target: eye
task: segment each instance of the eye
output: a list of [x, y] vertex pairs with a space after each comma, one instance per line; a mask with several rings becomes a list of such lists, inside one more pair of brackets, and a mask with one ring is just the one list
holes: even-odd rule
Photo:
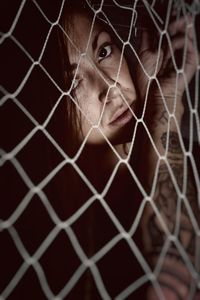
[[112, 54], [112, 45], [110, 44], [105, 44], [107, 45], [103, 45], [100, 50], [99, 52], [98, 61], [100, 62], [104, 59], [108, 57]]

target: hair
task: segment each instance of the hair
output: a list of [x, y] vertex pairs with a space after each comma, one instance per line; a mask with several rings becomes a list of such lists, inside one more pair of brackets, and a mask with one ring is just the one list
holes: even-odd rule
[[[72, 1], [70, 0], [65, 3], [60, 20], [60, 24], [63, 29], [58, 31], [58, 37], [59, 41], [60, 51], [62, 62], [62, 70], [64, 82], [64, 90], [69, 91], [73, 79], [71, 75], [70, 68], [70, 64], [68, 52], [68, 48], [69, 42], [68, 33], [71, 32], [73, 36], [74, 15], [79, 14], [83, 14], [87, 16], [91, 21], [94, 17], [94, 13], [87, 1], [82, 0], [78, 2]], [[65, 99], [66, 113], [67, 133], [70, 142], [68, 146], [70, 145], [67, 150], [68, 154], [73, 156], [73, 153], [78, 150], [79, 144], [78, 137], [82, 133], [81, 122], [81, 114], [72, 100], [70, 96], [66, 96]], [[119, 49], [123, 48], [122, 47], [122, 43], [117, 37], [110, 25], [103, 21], [102, 15], [98, 13], [97, 16], [97, 22], [101, 24], [110, 35]], [[133, 64], [129, 61], [131, 60], [127, 54], [129, 50], [126, 46], [124, 55], [129, 66]], [[134, 68], [129, 69], [133, 81], [134, 76], [133, 72]], [[77, 101], [76, 97], [72, 94], [74, 100]], [[130, 56], [133, 57], [133, 54]]]
[[[87, 5], [87, 8], [84, 0], [77, 3], [76, 1], [67, 1], [64, 5], [62, 13], [60, 20], [60, 24], [63, 29], [58, 31], [58, 39], [60, 50], [63, 78], [63, 90], [67, 92], [70, 88], [72, 81], [71, 71], [69, 58], [67, 48], [68, 50], [68, 46], [69, 40], [67, 36], [68, 32], [73, 29], [73, 19], [75, 14], [79, 13], [83, 13], [88, 15], [88, 17], [92, 18], [92, 12]], [[80, 135], [82, 128], [81, 130], [80, 114], [70, 96], [64, 96], [65, 108], [65, 116], [66, 126], [67, 138], [69, 142], [66, 146], [67, 148], [66, 150], [68, 155], [73, 156], [77, 150], [79, 145], [78, 138], [76, 138]], [[74, 95], [70, 95], [75, 99]]]

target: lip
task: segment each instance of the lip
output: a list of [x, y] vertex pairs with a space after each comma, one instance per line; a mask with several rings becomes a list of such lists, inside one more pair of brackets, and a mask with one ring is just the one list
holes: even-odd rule
[[[128, 107], [127, 109], [123, 109], [122, 111], [122, 109], [116, 112], [109, 123], [109, 125], [114, 126], [122, 126], [129, 122], [132, 119], [133, 115], [130, 109]], [[131, 104], [130, 108], [131, 108], [134, 106]]]

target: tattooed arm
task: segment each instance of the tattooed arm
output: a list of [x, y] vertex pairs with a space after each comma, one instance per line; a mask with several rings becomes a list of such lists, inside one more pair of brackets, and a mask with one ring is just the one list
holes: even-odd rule
[[[170, 60], [171, 55], [170, 50], [165, 50], [167, 53], [161, 53], [157, 75], [161, 88], [152, 85], [149, 98], [153, 107], [150, 113], [150, 118], [146, 120], [150, 132], [159, 155], [151, 148], [148, 158], [148, 174], [147, 178], [151, 200], [146, 206], [142, 217], [141, 226], [143, 234], [144, 248], [145, 255], [148, 259], [153, 270], [158, 267], [156, 275], [157, 280], [160, 286], [160, 292], [152, 287], [148, 288], [147, 297], [148, 300], [164, 299], [171, 300], [182, 299], [180, 300], [194, 299], [195, 288], [192, 290], [195, 281], [192, 275], [197, 274], [199, 266], [195, 261], [196, 251], [198, 243], [197, 236], [195, 229], [199, 228], [200, 212], [197, 203], [197, 195], [191, 171], [185, 160], [180, 134], [180, 126], [182, 117], [184, 110], [182, 102], [182, 98], [185, 87], [184, 77], [180, 75], [177, 80], [175, 69]], [[169, 25], [169, 31], [172, 35], [172, 47], [174, 52], [181, 49], [185, 42], [185, 38], [186, 26], [192, 21], [190, 17], [185, 18], [181, 18]], [[189, 83], [195, 71], [197, 65], [191, 30], [187, 30], [188, 46], [186, 53], [184, 72], [187, 83]], [[141, 59], [144, 65], [150, 74], [154, 72], [152, 68], [155, 63], [155, 59], [151, 59], [157, 54], [149, 51], [147, 39], [142, 43]], [[157, 171], [157, 177], [154, 177], [155, 167], [159, 158], [159, 167]], [[146, 83], [142, 78], [144, 74], [140, 73], [140, 82]], [[159, 261], [161, 253], [163, 253], [163, 259]], [[166, 106], [163, 105], [163, 97], [165, 102]], [[169, 117], [173, 113], [174, 118]], [[188, 179], [184, 182], [184, 178]]]
[[[167, 300], [174, 299], [180, 299], [185, 300], [194, 298], [189, 298], [193, 281], [191, 274], [187, 266], [191, 262], [198, 271], [198, 266], [195, 265], [195, 255], [199, 255], [194, 251], [197, 244], [197, 238], [196, 233], [184, 202], [188, 201], [193, 213], [196, 222], [198, 222], [200, 216], [197, 201], [196, 191], [193, 182], [191, 174], [188, 174], [186, 188], [186, 200], [179, 198], [183, 190], [183, 177], [184, 171], [183, 160], [183, 156], [179, 142], [178, 133], [170, 130], [169, 134], [168, 161], [168, 165], [162, 161], [159, 167], [155, 191], [151, 198], [160, 215], [158, 216], [150, 204], [147, 205], [143, 214], [142, 223], [143, 236], [145, 251], [148, 255], [149, 262], [154, 270], [158, 262], [163, 246], [166, 244], [167, 248], [157, 279], [162, 289], [163, 294]], [[152, 287], [148, 291], [147, 300], [160, 299]], [[162, 148], [166, 151], [165, 137], [167, 132], [164, 132], [160, 137]], [[185, 260], [179, 248], [180, 244], [187, 257]], [[163, 223], [160, 221], [159, 216], [161, 217]], [[176, 239], [174, 242], [173, 237]]]

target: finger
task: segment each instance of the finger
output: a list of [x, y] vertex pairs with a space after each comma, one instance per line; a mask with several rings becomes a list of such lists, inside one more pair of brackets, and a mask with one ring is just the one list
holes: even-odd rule
[[165, 50], [163, 62], [160, 70], [161, 75], [166, 69], [168, 67], [169, 70], [169, 67], [175, 71], [176, 66], [177, 65], [173, 66], [171, 58], [175, 58], [174, 53], [178, 50], [179, 50], [183, 49], [185, 42], [185, 40], [183, 36], [181, 36], [179, 37], [174, 39], [168, 42], [169, 43], [167, 47], [165, 47]]
[[170, 45], [168, 48], [166, 55], [166, 59], [168, 60], [170, 58], [174, 55], [175, 51], [183, 49], [185, 44], [185, 38], [182, 36], [178, 37], [174, 38], [176, 39], [171, 40]]
[[[194, 44], [190, 39], [186, 39], [185, 36], [181, 35], [179, 36], [174, 38], [170, 41], [168, 42], [170, 43], [167, 48], [166, 46], [165, 53], [165, 54], [162, 67], [161, 69], [163, 72], [167, 66], [169, 62], [170, 58], [174, 58], [176, 63], [176, 57], [175, 52], [178, 50], [182, 50], [182, 60], [184, 61], [185, 58], [185, 66], [187, 70], [187, 65], [193, 65], [193, 69], [197, 66], [196, 59], [196, 52]], [[176, 65], [173, 67], [177, 68], [177, 62]], [[179, 62], [180, 60], [180, 55], [179, 57]], [[184, 54], [185, 56], [185, 57], [183, 56]]]
[[[192, 16], [187, 14], [187, 18], [183, 17], [177, 21], [174, 22], [169, 25], [169, 33], [171, 33], [171, 40], [173, 52], [176, 50], [183, 48], [186, 54], [186, 56], [190, 59], [187, 59], [191, 61], [192, 55], [194, 59], [195, 57], [195, 53], [196, 49], [195, 44], [195, 37], [194, 20]], [[170, 53], [168, 50], [168, 58], [170, 57]], [[182, 35], [183, 38], [182, 42], [180, 37]]]
[[187, 268], [182, 261], [177, 260], [177, 258], [173, 256], [167, 257], [169, 256], [166, 256], [160, 273], [157, 279], [161, 286], [166, 288], [172, 292], [176, 295], [177, 299], [188, 299], [190, 289], [190, 285], [192, 281], [192, 278]]
[[172, 36], [176, 35], [178, 33], [184, 33], [186, 32], [186, 28], [189, 27], [193, 26], [194, 22], [194, 18], [190, 15], [184, 15], [186, 16], [179, 18], [181, 19], [176, 20], [169, 24], [168, 29], [169, 34]]
[[171, 39], [171, 44], [167, 51], [166, 58], [168, 59], [178, 50], [182, 50], [186, 49], [186, 56], [190, 55], [192, 54], [193, 56], [195, 52], [195, 48], [193, 42], [190, 40], [185, 38], [185, 36], [179, 36], [172, 40]]
[[[179, 300], [174, 292], [169, 289], [166, 287], [162, 286], [162, 294], [164, 297], [164, 299], [177, 300], [177, 299]], [[160, 300], [160, 298], [157, 292], [154, 288], [155, 287], [150, 286], [147, 291], [147, 295], [146, 299], [149, 300]]]
[[[179, 277], [181, 281], [185, 282], [186, 284], [190, 284], [190, 283], [192, 279], [191, 275], [183, 261], [181, 260], [180, 255], [176, 250], [170, 249], [167, 255], [164, 260], [162, 268], [162, 270], [170, 270], [167, 272], [173, 271], [173, 273], [175, 277]], [[157, 260], [156, 256], [152, 261], [156, 264]]]
[[191, 22], [187, 24], [187, 26], [186, 31], [187, 29], [186, 33], [189, 39], [194, 40], [195, 36], [195, 35], [194, 20], [191, 20]]
[[144, 30], [142, 33], [141, 42], [139, 54], [143, 53], [145, 51], [150, 49], [149, 35], [147, 31]]
[[171, 277], [171, 276], [167, 274], [161, 273], [158, 278], [158, 281], [162, 287], [164, 287], [171, 291], [173, 294], [174, 292], [174, 296], [176, 296], [176, 299], [182, 299], [180, 300], [187, 299], [188, 299], [189, 290], [188, 289], [185, 285], [179, 282], [179, 280], [174, 277]]

